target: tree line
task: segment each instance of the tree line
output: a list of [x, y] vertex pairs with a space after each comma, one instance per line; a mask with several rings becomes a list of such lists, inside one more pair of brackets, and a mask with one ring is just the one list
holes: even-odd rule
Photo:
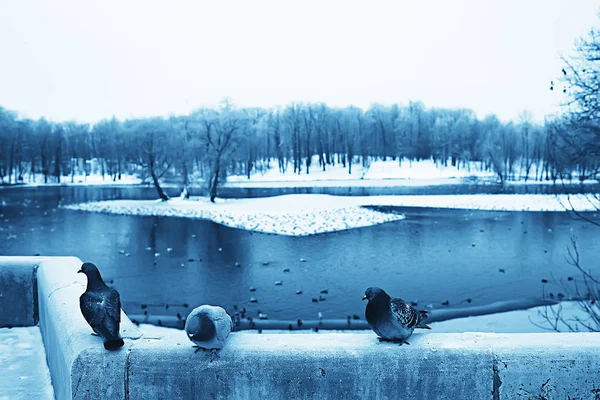
[[316, 169], [325, 170], [340, 163], [350, 174], [354, 168], [367, 169], [373, 160], [396, 161], [398, 165], [415, 160], [432, 159], [441, 165], [467, 168], [474, 161], [482, 170], [493, 171], [501, 182], [514, 179], [554, 180], [574, 177], [581, 180], [596, 176], [600, 170], [600, 153], [594, 152], [584, 154], [578, 144], [589, 135], [587, 128], [566, 117], [536, 125], [527, 111], [522, 113], [517, 122], [502, 123], [494, 114], [479, 120], [471, 109], [426, 108], [421, 102], [411, 102], [407, 105], [372, 105], [367, 111], [356, 107], [336, 108], [320, 103], [293, 103], [281, 108], [237, 108], [226, 98], [216, 109], [200, 108], [187, 115], [120, 120], [113, 118], [92, 125], [73, 122], [55, 123], [42, 118], [37, 120], [21, 118], [14, 112], [0, 108], [0, 175], [3, 184], [24, 182], [41, 175], [44, 182], [74, 181], [76, 175], [98, 173], [108, 180], [118, 181], [123, 174], [136, 174], [153, 182], [161, 199], [169, 199], [160, 186], [161, 181], [179, 182], [185, 187], [200, 180], [214, 201], [219, 184], [232, 174], [247, 176], [271, 168], [301, 174], [309, 174]]

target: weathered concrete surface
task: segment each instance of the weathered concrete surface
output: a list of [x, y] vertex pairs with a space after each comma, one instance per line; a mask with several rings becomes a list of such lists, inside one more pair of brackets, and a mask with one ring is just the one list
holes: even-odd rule
[[273, 334], [246, 334], [232, 333], [225, 347], [215, 357], [209, 352], [196, 352], [189, 341], [171, 339], [162, 341], [141, 339], [131, 348], [128, 370], [129, 398], [224, 399], [294, 399], [298, 398], [389, 399], [483, 399], [492, 397], [493, 357], [489, 348], [478, 343], [478, 335], [413, 335], [411, 345], [380, 343], [374, 335], [340, 333], [283, 335]]
[[600, 397], [600, 333], [497, 334], [489, 333], [437, 334], [421, 333], [413, 335], [410, 346], [379, 343], [374, 334], [338, 333], [308, 334], [270, 334], [232, 333], [225, 347], [215, 357], [209, 352], [196, 352], [181, 330], [168, 334], [142, 338], [132, 346], [128, 363], [127, 394], [132, 398], [214, 398], [259, 399], [265, 398], [432, 399], [593, 399]]
[[493, 343], [493, 350], [496, 362], [497, 379], [500, 399], [600, 399], [600, 333], [577, 333], [569, 334], [548, 333], [544, 334], [513, 334], [497, 335]]
[[19, 327], [17, 328], [0, 328], [0, 400], [27, 400], [31, 399], [50, 400], [54, 398], [49, 371], [46, 361], [45, 353], [39, 327]]
[[49, 258], [41, 262], [37, 273], [40, 320], [40, 324], [55, 393], [57, 399], [96, 399], [100, 398], [115, 399], [124, 399], [125, 381], [125, 366], [130, 338], [142, 335], [123, 312], [121, 333], [126, 340], [126, 346], [118, 351], [109, 352], [104, 349], [102, 339], [92, 334], [92, 330], [84, 319], [79, 308], [79, 297], [85, 290], [85, 276], [77, 273], [82, 263], [79, 259], [72, 257]]
[[12, 257], [0, 256], [0, 311], [0, 327], [17, 327], [32, 326], [36, 324], [38, 320], [37, 309], [37, 290], [35, 282], [35, 271], [42, 257]]

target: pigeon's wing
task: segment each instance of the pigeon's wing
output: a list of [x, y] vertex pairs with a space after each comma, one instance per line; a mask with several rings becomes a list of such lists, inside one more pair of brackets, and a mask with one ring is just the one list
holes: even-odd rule
[[85, 292], [80, 298], [80, 305], [81, 311], [85, 319], [96, 333], [106, 339], [115, 339], [119, 337], [120, 319], [120, 296], [116, 290], [109, 288], [105, 290], [90, 292]]
[[106, 313], [102, 305], [102, 299], [97, 293], [91, 292], [84, 292], [80, 297], [80, 307], [83, 317], [94, 330], [97, 334], [96, 327], [101, 325]]
[[106, 304], [106, 308], [107, 314], [117, 322], [120, 323], [121, 319], [121, 309], [120, 294], [114, 289], [110, 288], [105, 291], [107, 299]]
[[119, 334], [121, 317], [121, 307], [120, 296], [118, 292], [111, 288], [109, 288], [104, 291], [104, 306], [106, 314], [102, 324], [108, 333], [107, 338], [112, 339], [119, 338]]
[[416, 327], [420, 323], [422, 319], [422, 315], [414, 308], [399, 298], [392, 298], [390, 301], [391, 311], [394, 318], [403, 326], [410, 328]]

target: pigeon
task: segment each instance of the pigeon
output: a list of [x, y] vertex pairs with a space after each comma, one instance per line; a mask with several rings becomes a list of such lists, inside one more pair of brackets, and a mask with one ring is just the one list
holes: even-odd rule
[[186, 320], [184, 328], [189, 339], [199, 347], [196, 351], [201, 349], [212, 350], [222, 348], [233, 327], [231, 318], [223, 308], [216, 306], [206, 305], [202, 305], [191, 311]]
[[123, 346], [124, 342], [120, 334], [121, 308], [120, 295], [115, 289], [109, 287], [105, 284], [97, 267], [93, 263], [85, 262], [77, 273], [84, 273], [87, 277], [87, 286], [86, 290], [80, 297], [80, 308], [84, 318], [92, 328], [95, 333], [104, 339], [104, 347], [108, 350], [115, 350]]
[[365, 292], [364, 300], [368, 300], [365, 313], [366, 318], [370, 327], [379, 337], [381, 341], [390, 341], [409, 344], [407, 340], [412, 334], [415, 328], [432, 329], [422, 322], [428, 317], [428, 312], [424, 310], [418, 310], [408, 304], [399, 298], [391, 298], [383, 289], [375, 287], [370, 287]]

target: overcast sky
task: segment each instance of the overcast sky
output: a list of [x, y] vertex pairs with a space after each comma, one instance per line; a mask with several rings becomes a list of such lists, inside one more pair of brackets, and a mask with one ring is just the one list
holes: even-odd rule
[[322, 101], [331, 106], [355, 105], [365, 108], [374, 102], [407, 104], [411, 100], [419, 100], [429, 107], [466, 107], [474, 109], [479, 117], [495, 112], [502, 120], [514, 119], [526, 108], [540, 121], [561, 99], [557, 92], [549, 92], [549, 82], [560, 74], [560, 55], [570, 53], [575, 39], [597, 24], [598, 0], [512, 0], [310, 1], [180, 1], [63, 1], [0, 0], [0, 105], [29, 117], [92, 122], [114, 116], [121, 118], [187, 112], [201, 105], [214, 105], [227, 95], [238, 105], [268, 107], [298, 101]]

